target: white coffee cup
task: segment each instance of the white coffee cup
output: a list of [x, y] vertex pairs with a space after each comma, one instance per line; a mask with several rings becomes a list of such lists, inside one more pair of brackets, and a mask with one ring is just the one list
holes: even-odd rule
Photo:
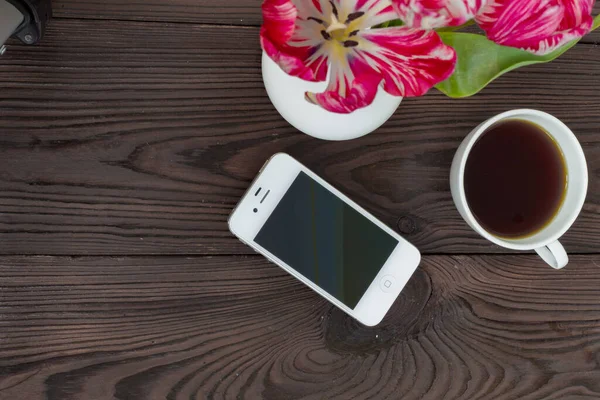
[[[568, 264], [568, 257], [563, 247], [558, 240], [572, 225], [582, 209], [587, 192], [588, 182], [588, 171], [584, 153], [576, 137], [568, 127], [554, 116], [538, 110], [520, 109], [506, 112], [487, 120], [472, 131], [461, 144], [453, 160], [450, 179], [452, 196], [458, 210], [463, 218], [475, 231], [488, 240], [500, 246], [515, 250], [535, 250], [545, 262], [556, 269], [562, 268]], [[564, 200], [558, 212], [548, 224], [540, 231], [528, 237], [515, 239], [507, 239], [498, 237], [485, 230], [478, 222], [470, 210], [466, 197], [464, 185], [464, 176], [467, 160], [474, 145], [481, 136], [491, 127], [501, 121], [514, 119], [529, 121], [541, 127], [552, 136], [562, 151], [567, 169], [567, 186]]]

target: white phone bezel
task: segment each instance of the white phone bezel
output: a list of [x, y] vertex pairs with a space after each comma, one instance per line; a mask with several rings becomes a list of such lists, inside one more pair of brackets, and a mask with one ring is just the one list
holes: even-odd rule
[[[325, 181], [287, 154], [279, 153], [269, 159], [229, 218], [229, 227], [232, 233], [245, 243], [295, 277], [342, 310], [365, 325], [370, 326], [377, 325], [383, 318], [398, 296], [420, 263], [420, 254], [418, 250], [399, 235]], [[255, 242], [254, 239], [271, 214], [300, 172], [303, 172], [322, 185], [397, 240], [398, 244], [355, 308], [351, 309]], [[391, 281], [393, 287], [387, 289], [383, 286], [385, 281]], [[261, 204], [263, 197], [268, 190], [269, 194]], [[259, 195], [254, 195], [261, 188]]]

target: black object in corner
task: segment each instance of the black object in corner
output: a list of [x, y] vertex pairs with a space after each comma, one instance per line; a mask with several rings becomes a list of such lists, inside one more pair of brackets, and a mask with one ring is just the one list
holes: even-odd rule
[[19, 10], [23, 14], [24, 18], [22, 22], [14, 32], [13, 37], [17, 38], [26, 44], [36, 44], [43, 36], [47, 23], [51, 16], [51, 0], [5, 0]]

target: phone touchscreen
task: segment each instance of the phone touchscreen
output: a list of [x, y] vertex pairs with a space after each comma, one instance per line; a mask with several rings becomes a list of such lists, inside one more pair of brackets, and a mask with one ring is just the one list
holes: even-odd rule
[[256, 236], [254, 241], [318, 286], [353, 310], [398, 244], [397, 240], [306, 174], [301, 171]]

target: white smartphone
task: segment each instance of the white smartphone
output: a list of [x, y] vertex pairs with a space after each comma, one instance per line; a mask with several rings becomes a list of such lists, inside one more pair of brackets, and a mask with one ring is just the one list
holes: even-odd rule
[[371, 326], [377, 325], [384, 317], [420, 263], [420, 253], [415, 247], [344, 195], [287, 154], [280, 153], [275, 155], [265, 164], [247, 192], [234, 210], [229, 220], [230, 231], [242, 241], [266, 257], [364, 325]]

